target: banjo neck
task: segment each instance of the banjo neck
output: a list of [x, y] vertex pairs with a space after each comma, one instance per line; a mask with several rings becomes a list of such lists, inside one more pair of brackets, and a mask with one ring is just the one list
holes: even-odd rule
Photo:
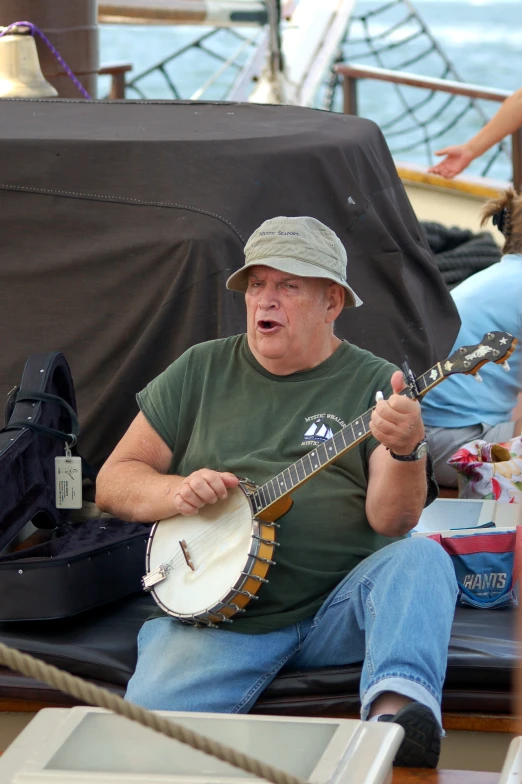
[[[261, 486], [255, 486], [250, 489], [250, 496], [255, 513], [260, 519], [270, 521], [276, 520], [290, 508], [292, 502], [289, 496], [292, 492], [370, 435], [370, 422], [375, 406], [340, 430], [332, 437], [315, 447], [303, 457]], [[445, 360], [439, 362], [419, 377], [415, 377], [405, 362], [403, 366], [408, 385], [399, 393], [412, 399], [419, 399], [446, 378], [456, 374], [474, 375], [480, 381], [478, 370], [488, 362], [502, 365], [506, 371], [510, 369], [507, 360], [513, 352], [518, 341], [509, 332], [491, 331], [485, 334], [479, 344], [468, 346], [462, 346], [456, 350]]]
[[[370, 422], [374, 406], [340, 430], [334, 436], [315, 447], [305, 455], [268, 481], [251, 492], [250, 497], [256, 516], [266, 520], [276, 520], [291, 507], [290, 494], [333, 462], [367, 438], [370, 434]], [[423, 374], [415, 378], [416, 390], [410, 385], [399, 393], [412, 399], [421, 397], [450, 374], [439, 362]]]

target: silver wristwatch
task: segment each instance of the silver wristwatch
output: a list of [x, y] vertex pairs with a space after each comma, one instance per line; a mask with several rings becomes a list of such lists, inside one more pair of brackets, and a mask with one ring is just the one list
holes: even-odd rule
[[429, 453], [429, 449], [427, 441], [424, 437], [416, 446], [411, 453], [405, 455], [401, 455], [394, 453], [390, 448], [389, 452], [392, 458], [399, 461], [410, 462], [416, 461], [424, 457]]

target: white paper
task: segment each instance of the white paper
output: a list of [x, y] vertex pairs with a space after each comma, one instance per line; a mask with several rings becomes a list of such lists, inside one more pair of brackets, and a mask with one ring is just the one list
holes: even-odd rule
[[60, 509], [80, 509], [82, 506], [82, 478], [81, 457], [55, 457], [55, 477], [56, 499], [56, 507]]

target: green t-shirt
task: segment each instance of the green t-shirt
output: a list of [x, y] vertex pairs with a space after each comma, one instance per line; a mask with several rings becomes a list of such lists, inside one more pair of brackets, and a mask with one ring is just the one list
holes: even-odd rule
[[[249, 348], [245, 334], [193, 346], [138, 394], [138, 403], [145, 417], [173, 452], [170, 473], [186, 476], [201, 468], [232, 472], [262, 485], [374, 405], [376, 391], [391, 392], [390, 379], [397, 367], [345, 341], [327, 360], [312, 369], [285, 376], [272, 375], [258, 363]], [[378, 534], [368, 525], [365, 509], [369, 456], [378, 443], [371, 435], [294, 492], [292, 509], [281, 518], [277, 536], [276, 565], [269, 568], [269, 582], [260, 587], [257, 601], [250, 601], [247, 611], [221, 627], [237, 632], [263, 633], [294, 623], [315, 613], [332, 590], [362, 559], [394, 540]]]

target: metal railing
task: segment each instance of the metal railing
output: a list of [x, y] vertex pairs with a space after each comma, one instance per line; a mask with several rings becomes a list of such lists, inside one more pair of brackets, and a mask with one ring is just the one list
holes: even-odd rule
[[[473, 99], [478, 99], [502, 102], [509, 96], [511, 92], [437, 78], [421, 77], [411, 73], [354, 64], [336, 64], [333, 70], [343, 78], [343, 92], [344, 98], [343, 111], [348, 114], [357, 115], [357, 88], [359, 79], [370, 79], [419, 88], [436, 92], [443, 92]], [[513, 183], [515, 188], [518, 192], [522, 186], [522, 127], [512, 133], [512, 157]]]

